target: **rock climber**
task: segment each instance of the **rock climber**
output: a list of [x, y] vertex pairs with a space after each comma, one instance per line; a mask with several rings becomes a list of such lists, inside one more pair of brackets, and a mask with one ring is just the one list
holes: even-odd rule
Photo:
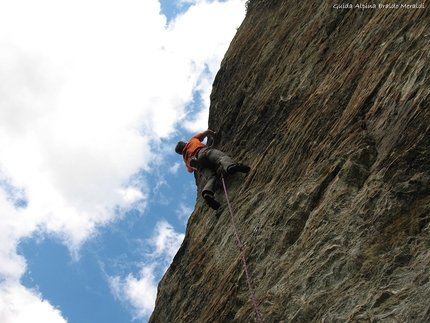
[[216, 210], [220, 207], [220, 203], [215, 200], [214, 197], [215, 188], [217, 181], [217, 167], [221, 166], [224, 171], [229, 174], [234, 174], [237, 172], [247, 173], [250, 171], [250, 167], [246, 165], [234, 162], [231, 158], [221, 151], [208, 146], [202, 142], [208, 135], [214, 139], [216, 134], [213, 130], [208, 129], [190, 138], [189, 143], [181, 141], [178, 142], [175, 148], [176, 153], [182, 155], [188, 172], [198, 171], [207, 181], [202, 191], [202, 195], [208, 205], [212, 208]]

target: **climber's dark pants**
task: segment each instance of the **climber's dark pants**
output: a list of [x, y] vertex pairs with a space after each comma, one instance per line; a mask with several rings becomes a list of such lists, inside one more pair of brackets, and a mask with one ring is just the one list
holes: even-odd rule
[[198, 155], [199, 171], [207, 181], [202, 191], [202, 196], [207, 192], [214, 194], [215, 190], [215, 186], [217, 181], [217, 166], [221, 165], [224, 171], [227, 172], [228, 167], [234, 164], [234, 161], [228, 156], [224, 153], [216, 149], [207, 147], [201, 149]]

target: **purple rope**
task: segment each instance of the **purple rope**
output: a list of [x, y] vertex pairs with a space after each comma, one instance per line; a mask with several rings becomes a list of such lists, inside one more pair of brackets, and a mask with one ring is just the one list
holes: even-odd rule
[[221, 177], [225, 194], [227, 203], [229, 208], [236, 238], [241, 252], [243, 263], [244, 269], [246, 276], [249, 289], [251, 296], [256, 312], [258, 318], [260, 323], [263, 323], [262, 317], [259, 310], [255, 297], [253, 289], [251, 284], [251, 280], [248, 271], [244, 249], [239, 236], [238, 231], [236, 226], [233, 212], [229, 199], [224, 179], [224, 178], [221, 174]]

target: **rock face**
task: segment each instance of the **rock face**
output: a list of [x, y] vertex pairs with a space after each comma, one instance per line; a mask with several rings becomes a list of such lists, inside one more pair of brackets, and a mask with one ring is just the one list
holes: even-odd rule
[[[257, 300], [264, 322], [430, 322], [430, 53], [430, 16], [427, 3], [401, 8], [333, 8], [334, 1], [249, 0], [246, 17], [232, 42], [213, 85], [209, 121], [209, 127], [223, 135], [216, 147], [253, 168], [248, 175], [238, 174], [225, 179], [241, 239], [248, 242], [245, 249], [249, 271]], [[188, 223], [185, 240], [160, 284], [151, 323], [196, 322], [257, 322], [225, 198], [221, 189], [215, 197], [224, 205], [217, 211], [208, 208], [199, 195]], [[199, 191], [204, 182], [198, 179]]]

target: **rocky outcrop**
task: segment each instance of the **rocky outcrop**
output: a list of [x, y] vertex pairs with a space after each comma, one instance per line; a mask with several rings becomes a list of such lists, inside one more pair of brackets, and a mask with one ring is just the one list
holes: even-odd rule
[[[266, 0], [250, 0], [246, 17], [232, 42], [214, 82], [210, 108], [209, 127], [223, 134], [218, 148], [252, 167], [250, 174], [229, 176], [226, 181], [241, 238], [247, 242], [245, 250], [254, 290], [264, 322], [430, 322], [430, 82], [429, 78], [430, 16], [427, 2], [421, 8], [366, 8], [333, 8], [334, 2]], [[221, 189], [216, 198], [224, 204], [217, 212], [207, 207], [199, 195], [188, 223], [185, 239], [159, 286], [156, 304], [150, 323], [181, 322], [257, 322], [225, 200]]]

